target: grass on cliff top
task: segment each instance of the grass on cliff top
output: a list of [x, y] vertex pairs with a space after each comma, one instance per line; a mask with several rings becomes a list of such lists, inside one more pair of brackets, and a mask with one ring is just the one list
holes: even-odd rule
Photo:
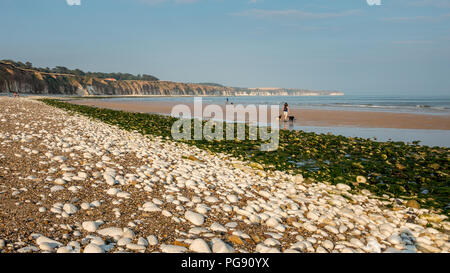
[[[281, 130], [279, 150], [271, 152], [264, 152], [259, 150], [262, 141], [226, 141], [209, 141], [204, 139], [199, 141], [182, 141], [213, 152], [221, 152], [235, 157], [242, 160], [259, 163], [266, 171], [275, 170], [286, 171], [292, 174], [302, 174], [308, 182], [319, 181], [324, 181], [334, 184], [343, 183], [348, 185], [354, 190], [366, 189], [379, 196], [399, 197], [418, 201], [422, 207], [433, 209], [437, 213], [449, 214], [450, 194], [449, 172], [450, 148], [421, 146], [417, 144], [409, 145], [402, 142], [377, 142], [367, 139], [293, 131]], [[136, 131], [144, 135], [160, 136], [171, 140], [171, 125], [178, 119], [161, 115], [125, 112], [78, 105], [51, 99], [41, 99], [48, 105], [75, 112], [130, 131]], [[357, 183], [357, 176], [363, 176], [368, 180], [364, 183]], [[228, 124], [224, 123], [224, 130]]]

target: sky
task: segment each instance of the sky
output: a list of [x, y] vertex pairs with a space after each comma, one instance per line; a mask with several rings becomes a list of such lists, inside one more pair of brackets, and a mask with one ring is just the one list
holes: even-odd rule
[[162, 80], [185, 82], [213, 82], [236, 87], [268, 87], [301, 88], [315, 90], [339, 90], [349, 94], [431, 95], [450, 94], [450, 0], [206, 0], [0, 0], [1, 25], [0, 30], [0, 59], [11, 59], [24, 62], [29, 61], [38, 67], [64, 66], [89, 71], [112, 72], [126, 72], [136, 74], [151, 74]]

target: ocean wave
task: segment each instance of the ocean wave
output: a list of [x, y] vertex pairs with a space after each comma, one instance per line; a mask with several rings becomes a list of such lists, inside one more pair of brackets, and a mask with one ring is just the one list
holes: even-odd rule
[[425, 104], [423, 105], [389, 105], [367, 104], [359, 104], [337, 103], [331, 103], [329, 104], [299, 104], [298, 106], [324, 107], [338, 107], [347, 108], [364, 108], [385, 109], [390, 110], [394, 109], [401, 110], [415, 110], [422, 109], [426, 110], [445, 111], [450, 111], [450, 107], [442, 106], [434, 106]]

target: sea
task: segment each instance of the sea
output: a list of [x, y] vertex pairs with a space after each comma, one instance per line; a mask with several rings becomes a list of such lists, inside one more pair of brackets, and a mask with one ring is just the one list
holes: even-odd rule
[[[203, 104], [215, 104], [222, 105], [226, 103], [228, 98], [229, 103], [246, 105], [250, 104], [263, 105], [282, 105], [286, 102], [293, 108], [309, 109], [383, 112], [439, 115], [450, 116], [450, 95], [430, 96], [413, 96], [409, 95], [395, 96], [390, 96], [378, 95], [374, 96], [362, 95], [344, 95], [342, 96], [250, 96], [228, 97], [202, 97]], [[450, 130], [429, 130], [407, 129], [375, 128], [365, 128], [340, 126], [336, 127], [323, 127], [301, 126], [293, 125], [288, 128], [294, 130], [302, 130], [308, 132], [314, 132], [320, 134], [332, 134], [353, 137], [369, 138], [378, 141], [402, 141], [408, 143], [419, 140], [421, 145], [446, 147], [450, 147]], [[109, 98], [106, 100], [117, 101], [157, 101], [187, 103], [192, 103], [195, 97], [122, 97], [120, 98]]]

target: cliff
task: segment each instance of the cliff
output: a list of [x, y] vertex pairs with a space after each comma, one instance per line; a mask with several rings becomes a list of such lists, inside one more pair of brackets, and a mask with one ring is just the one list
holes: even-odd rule
[[0, 62], [0, 92], [14, 92], [32, 94], [75, 95], [81, 96], [98, 95], [157, 95], [174, 96], [178, 95], [207, 96], [245, 96], [264, 95], [268, 96], [281, 95], [324, 95], [343, 94], [338, 92], [297, 90], [293, 89], [273, 89], [269, 90], [238, 88], [227, 87], [218, 85], [181, 83], [162, 81], [148, 81], [130, 80], [114, 81], [106, 79], [72, 75], [68, 74], [49, 73], [28, 69], [20, 68], [8, 63]]

